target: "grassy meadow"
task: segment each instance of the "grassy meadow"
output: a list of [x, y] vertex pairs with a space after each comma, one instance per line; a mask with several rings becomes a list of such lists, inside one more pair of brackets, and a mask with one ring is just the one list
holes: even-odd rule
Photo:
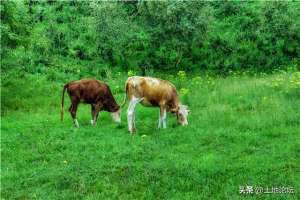
[[[60, 123], [60, 105], [63, 80], [52, 81], [50, 75], [24, 75], [16, 79], [3, 77], [2, 86], [1, 151], [1, 199], [181, 199], [296, 199], [300, 198], [300, 71], [279, 71], [272, 74], [232, 74], [227, 77], [207, 75], [195, 76], [181, 71], [174, 75], [154, 74], [154, 76], [169, 80], [177, 86], [182, 102], [188, 105], [191, 110], [188, 127], [181, 127], [176, 124], [175, 116], [168, 114], [167, 129], [157, 130], [159, 108], [148, 108], [138, 105], [136, 111], [137, 135], [131, 136], [127, 130], [126, 110], [128, 102], [122, 110], [122, 124], [118, 126], [112, 122], [109, 114], [104, 112], [100, 114], [96, 127], [90, 125], [90, 106], [80, 104], [78, 112], [79, 129], [73, 127], [68, 108], [70, 104], [69, 99], [65, 97], [65, 121]], [[256, 187], [291, 186], [295, 190], [293, 194], [240, 194], [239, 188], [246, 185]], [[120, 105], [124, 94], [124, 84], [128, 74], [110, 72], [106, 78], [97, 78], [107, 81]]]
[[[16, 199], [20, 200], [35, 199], [118, 199], [122, 200], [145, 199], [187, 200], [191, 199], [212, 200], [237, 199], [300, 200], [300, 5], [300, 1], [97, 1], [66, 0], [0, 0], [1, 132], [1, 200]], [[190, 110], [189, 125], [185, 127], [177, 126], [176, 117], [169, 113], [167, 117], [167, 129], [158, 129], [159, 109], [138, 105], [136, 109], [136, 122], [137, 134], [131, 136], [127, 129], [126, 111], [129, 103], [122, 108], [122, 122], [119, 126], [113, 122], [109, 113], [101, 112], [96, 127], [91, 126], [91, 107], [80, 103], [77, 117], [81, 128], [74, 128], [68, 109], [70, 102], [66, 93], [64, 122], [60, 121], [61, 97], [64, 83], [89, 77], [107, 82], [120, 105], [123, 101], [125, 80], [132, 75], [147, 75], [171, 81], [176, 86], [183, 104], [187, 104]], [[283, 186], [286, 193], [279, 193]]]

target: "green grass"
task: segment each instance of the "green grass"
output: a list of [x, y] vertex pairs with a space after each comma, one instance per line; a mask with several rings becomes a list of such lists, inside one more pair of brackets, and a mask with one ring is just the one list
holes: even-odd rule
[[[185, 127], [178, 126], [174, 116], [168, 114], [168, 128], [164, 130], [157, 130], [158, 116], [158, 109], [138, 106], [136, 115], [138, 132], [134, 137], [127, 132], [126, 107], [122, 112], [122, 125], [118, 126], [113, 123], [108, 113], [101, 113], [96, 128], [90, 125], [90, 107], [81, 104], [78, 111], [79, 129], [73, 128], [68, 111], [69, 101], [65, 102], [65, 121], [61, 124], [59, 114], [62, 83], [50, 82], [44, 77], [27, 76], [16, 83], [4, 81], [2, 90], [1, 161], [1, 199], [209, 199], [300, 199], [300, 111], [300, 103], [299, 72], [296, 73], [280, 73], [272, 75], [250, 76], [245, 75], [241, 76], [233, 75], [227, 78], [209, 77], [187, 78], [183, 75], [179, 77], [168, 76], [178, 87], [183, 87], [181, 97], [190, 107], [189, 125]], [[267, 187], [276, 186], [292, 186], [295, 190], [295, 194], [271, 194], [253, 195], [239, 194], [239, 187], [247, 185]], [[123, 96], [124, 75], [107, 80], [120, 103]], [[14, 89], [19, 82], [24, 89]]]

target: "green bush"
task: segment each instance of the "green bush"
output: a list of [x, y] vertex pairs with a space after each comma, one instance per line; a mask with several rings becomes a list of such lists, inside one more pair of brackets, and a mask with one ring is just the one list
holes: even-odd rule
[[[208, 70], [224, 74], [234, 71], [248, 70], [269, 72], [275, 69], [284, 69], [288, 66], [295, 65], [299, 68], [300, 46], [300, 2], [199, 2], [195, 1], [187, 2], [170, 1], [156, 2], [131, 2], [73, 1], [69, 2], [51, 1], [51, 3], [44, 1], [1, 1], [1, 68], [6, 71], [11, 69], [18, 68], [30, 73], [42, 73], [58, 63], [64, 66], [64, 61], [71, 59], [73, 64], [84, 63], [97, 63], [96, 65], [83, 67], [81, 76], [100, 72], [102, 67], [117, 68], [125, 71], [133, 70], [142, 75], [151, 74], [155, 71], [167, 72]], [[58, 66], [59, 73], [69, 69]]]

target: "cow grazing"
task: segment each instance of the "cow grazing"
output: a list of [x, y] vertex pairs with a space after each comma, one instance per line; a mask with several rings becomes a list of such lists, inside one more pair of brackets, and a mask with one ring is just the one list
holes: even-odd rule
[[176, 113], [178, 123], [184, 126], [188, 124], [187, 117], [189, 112], [186, 105], [181, 104], [174, 85], [167, 81], [156, 78], [148, 77], [134, 76], [128, 78], [125, 85], [126, 95], [124, 101], [122, 105], [126, 104], [126, 97], [130, 101], [127, 112], [128, 128], [131, 133], [133, 133], [136, 131], [135, 126], [135, 108], [138, 103], [140, 103], [145, 106], [152, 106], [159, 107], [160, 109], [158, 128], [166, 128], [166, 112]]
[[69, 111], [72, 117], [75, 127], [80, 127], [76, 118], [76, 113], [78, 105], [81, 102], [91, 104], [91, 112], [92, 116], [91, 125], [95, 125], [100, 111], [106, 111], [111, 112], [112, 118], [115, 122], [121, 122], [120, 115], [120, 106], [116, 102], [114, 98], [108, 85], [103, 82], [96, 80], [79, 80], [75, 81], [65, 84], [63, 90], [62, 94], [61, 109], [61, 119], [63, 122], [64, 108], [64, 94], [66, 89], [71, 101], [71, 105]]

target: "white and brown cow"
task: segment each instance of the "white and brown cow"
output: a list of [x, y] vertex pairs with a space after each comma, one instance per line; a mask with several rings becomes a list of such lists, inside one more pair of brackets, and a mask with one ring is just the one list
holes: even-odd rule
[[67, 89], [71, 101], [71, 105], [69, 111], [71, 114], [75, 127], [79, 127], [79, 125], [76, 117], [77, 107], [80, 102], [84, 103], [91, 104], [91, 111], [92, 117], [91, 124], [95, 126], [99, 111], [106, 111], [111, 112], [112, 118], [115, 122], [121, 122], [120, 113], [120, 106], [116, 102], [114, 98], [108, 85], [101, 81], [97, 80], [84, 79], [82, 80], [75, 81], [65, 84], [62, 92], [61, 111], [61, 119], [63, 122], [64, 106], [64, 94]]
[[156, 78], [148, 77], [134, 76], [128, 78], [125, 86], [126, 94], [123, 105], [126, 103], [126, 96], [130, 101], [127, 112], [128, 128], [131, 133], [133, 133], [136, 131], [135, 126], [135, 108], [138, 103], [140, 103], [145, 106], [152, 106], [159, 107], [160, 109], [158, 128], [166, 128], [166, 122], [167, 112], [176, 113], [178, 123], [184, 126], [188, 124], [187, 117], [189, 112], [186, 105], [181, 104], [174, 85], [167, 81]]

